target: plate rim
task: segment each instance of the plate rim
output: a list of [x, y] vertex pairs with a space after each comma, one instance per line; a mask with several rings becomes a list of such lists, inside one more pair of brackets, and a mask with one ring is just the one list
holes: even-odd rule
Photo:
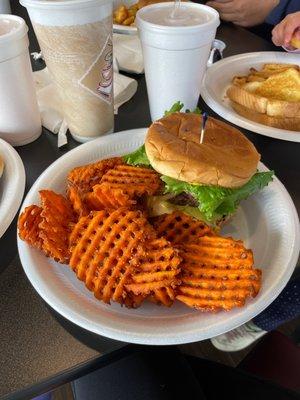
[[[27, 265], [23, 266], [22, 246], [29, 246], [17, 237], [18, 249], [22, 266], [28, 278], [32, 285], [38, 293], [53, 309], [64, 317], [82, 328], [97, 334], [116, 340], [139, 344], [156, 345], [168, 345], [190, 343], [214, 337], [208, 332], [197, 337], [195, 331], [179, 334], [173, 334], [166, 339], [154, 335], [150, 337], [145, 334], [128, 332], [126, 331], [121, 332], [119, 328], [115, 329], [101, 325], [99, 330], [99, 325], [91, 325], [90, 320], [83, 315], [77, 313], [75, 309], [65, 302], [63, 298], [57, 298], [46, 285], [49, 293], [45, 293], [35, 280], [33, 270]], [[266, 299], [260, 303], [260, 307], [256, 307], [255, 312], [245, 319], [244, 314], [237, 316], [235, 322], [230, 329], [232, 329], [246, 322], [267, 307], [280, 293], [290, 278], [296, 265], [298, 257], [300, 245], [300, 229], [296, 222], [298, 218], [297, 212], [294, 204], [289, 194], [282, 183], [275, 176], [275, 179], [288, 203], [294, 217], [293, 222], [295, 234], [291, 256], [286, 267], [287, 272], [282, 280], [277, 285], [272, 298]], [[61, 158], [67, 157], [71, 157], [75, 152], [80, 151], [85, 147], [90, 147], [91, 143], [95, 144], [107, 139], [107, 135], [93, 141], [81, 145], [63, 155], [48, 167], [37, 179], [25, 198], [22, 205], [21, 211], [26, 204], [27, 198], [36, 193], [36, 188], [45, 175], [49, 173], [49, 168], [55, 168], [56, 164], [61, 162]], [[116, 136], [126, 135], [131, 136], [135, 135], [135, 137], [145, 135], [146, 128], [139, 128], [122, 131], [112, 135]], [[219, 329], [220, 333], [217, 331], [214, 336], [224, 332], [224, 329]], [[268, 169], [264, 165], [263, 168]]]
[[212, 95], [210, 89], [206, 83], [206, 81], [210, 75], [214, 73], [216, 69], [218, 69], [227, 64], [231, 64], [233, 62], [237, 62], [242, 59], [250, 59], [265, 56], [275, 57], [280, 55], [280, 57], [284, 54], [285, 57], [291, 57], [289, 53], [285, 53], [273, 51], [264, 51], [262, 52], [256, 52], [244, 53], [226, 57], [218, 61], [209, 67], [206, 72], [202, 83], [200, 95], [208, 106], [220, 116], [239, 127], [246, 129], [254, 133], [279, 140], [295, 142], [300, 143], [300, 132], [270, 127], [248, 119], [238, 114], [232, 109], [229, 110]]
[[137, 34], [138, 30], [136, 26], [128, 26], [114, 23], [113, 26], [113, 31], [114, 33], [125, 34]]
[[[4, 175], [5, 173], [5, 169], [9, 164], [14, 171], [7, 177], [8, 182], [5, 184], [8, 185], [8, 189], [14, 193], [9, 204], [3, 212], [1, 209], [1, 204], [3, 200], [1, 198], [0, 205], [0, 218], [1, 222], [0, 231], [0, 238], [3, 236], [9, 227], [17, 213], [22, 201], [24, 194], [25, 189], [26, 177], [25, 170], [23, 162], [21, 158], [15, 149], [7, 142], [3, 139], [0, 138], [0, 144], [1, 156], [4, 162]], [[2, 181], [3, 176], [0, 178]], [[6, 214], [4, 214], [6, 210]]]

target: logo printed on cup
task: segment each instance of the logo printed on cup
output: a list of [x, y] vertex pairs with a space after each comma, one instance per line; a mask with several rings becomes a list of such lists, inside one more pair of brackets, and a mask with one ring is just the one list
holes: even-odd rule
[[[88, 69], [87, 71], [79, 81], [80, 86], [86, 89], [95, 96], [100, 97], [109, 104], [111, 104], [113, 97], [113, 50], [112, 52], [113, 47], [111, 35], [109, 35], [100, 53], [95, 60]], [[99, 82], [97, 86], [95, 86], [95, 82]], [[99, 77], [99, 70], [100, 72], [100, 80]]]

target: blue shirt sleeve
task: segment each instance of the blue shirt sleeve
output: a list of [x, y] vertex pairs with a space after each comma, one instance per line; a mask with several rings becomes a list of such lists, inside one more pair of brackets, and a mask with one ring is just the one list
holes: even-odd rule
[[287, 15], [295, 12], [300, 11], [300, 0], [280, 0], [279, 4], [273, 9], [266, 19], [266, 22], [272, 25], [276, 25]]

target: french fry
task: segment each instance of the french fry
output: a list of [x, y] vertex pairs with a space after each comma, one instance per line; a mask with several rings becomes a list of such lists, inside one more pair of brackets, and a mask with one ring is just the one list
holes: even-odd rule
[[118, 24], [126, 26], [133, 26], [135, 21], [136, 14], [138, 10], [138, 3], [131, 5], [129, 8], [124, 5], [121, 5], [114, 11], [113, 16], [113, 23]]
[[62, 263], [67, 263], [70, 257], [68, 241], [71, 227], [74, 220], [74, 216], [71, 205], [68, 200], [61, 195], [49, 190], [41, 190], [40, 195], [42, 207], [41, 216], [42, 220], [39, 225], [40, 232], [39, 235], [43, 241], [42, 250], [49, 256]]
[[127, 8], [123, 5], [116, 10], [114, 14], [114, 18], [117, 24], [123, 24], [123, 23], [128, 17], [128, 12]]
[[135, 16], [129, 16], [129, 17], [125, 19], [122, 23], [124, 26], [129, 26], [134, 22], [135, 18]]
[[235, 307], [240, 307], [244, 305], [247, 298], [256, 296], [259, 291], [261, 284], [261, 271], [253, 268], [253, 256], [252, 251], [246, 249], [241, 241], [237, 241], [230, 238], [225, 238], [214, 236], [205, 236], [200, 238], [197, 244], [185, 244], [180, 247], [180, 256], [184, 259], [181, 265], [182, 273], [180, 278], [182, 283], [178, 288], [178, 293], [176, 298], [190, 307], [196, 308], [202, 311], [214, 311], [224, 310], [228, 311]]
[[109, 170], [113, 168], [117, 165], [123, 164], [122, 158], [116, 157], [105, 160], [102, 160], [94, 163], [85, 165], [72, 169], [68, 174], [67, 178], [68, 184], [79, 189], [83, 194], [92, 191], [93, 186], [100, 182], [103, 175]]
[[164, 237], [173, 244], [193, 243], [198, 241], [199, 238], [205, 235], [212, 235], [213, 231], [203, 222], [195, 219], [179, 211], [177, 211], [170, 214], [164, 214], [160, 216], [153, 218], [153, 223], [158, 236], [162, 236]]
[[129, 280], [134, 267], [136, 258], [144, 254], [143, 243], [154, 234], [144, 215], [141, 211], [133, 211], [122, 207], [117, 210], [111, 211], [105, 210], [92, 212], [87, 216], [81, 218], [75, 226], [70, 236], [70, 242], [71, 254], [70, 265], [80, 280], [84, 281], [88, 289], [94, 293], [95, 297], [107, 303], [112, 300], [124, 304], [129, 304], [138, 302], [139, 297], [132, 297], [126, 302], [127, 292], [125, 289], [125, 285]]
[[19, 237], [23, 240], [30, 244], [30, 245], [40, 249], [42, 248], [42, 240], [39, 235], [40, 231], [39, 226], [42, 220], [41, 214], [42, 208], [35, 205], [30, 206], [25, 208], [25, 209], [21, 214], [18, 221], [18, 225]]
[[145, 244], [145, 254], [142, 255], [135, 260], [136, 266], [131, 275], [130, 283], [126, 284], [126, 289], [136, 295], [140, 295], [149, 296], [151, 301], [169, 306], [173, 303], [175, 296], [174, 290], [180, 282], [178, 278], [180, 271], [180, 266], [181, 259], [178, 254], [178, 250], [172, 247], [170, 243], [163, 238], [157, 239], [156, 238]]

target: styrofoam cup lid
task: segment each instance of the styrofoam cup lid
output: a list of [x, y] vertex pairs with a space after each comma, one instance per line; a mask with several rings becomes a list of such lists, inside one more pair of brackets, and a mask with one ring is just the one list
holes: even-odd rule
[[91, 7], [103, 3], [112, 2], [112, 0], [21, 0], [20, 3], [27, 8], [29, 7], [32, 8], [46, 9], [50, 10], [53, 9], [69, 9], [80, 8]]
[[150, 16], [155, 10], [159, 12], [165, 9], [169, 9], [173, 8], [174, 2], [164, 2], [162, 3], [155, 3], [142, 8], [137, 12], [136, 21], [137, 27], [141, 30], [146, 30], [159, 33], [160, 34], [175, 35], [179, 33], [182, 35], [194, 33], [200, 31], [204, 33], [208, 31], [214, 30], [220, 25], [219, 13], [211, 7], [201, 4], [190, 2], [184, 2], [181, 6], [185, 9], [189, 9], [203, 13], [206, 17], [204, 21], [190, 25], [173, 25], [175, 26], [153, 22]]
[[28, 33], [28, 28], [24, 20], [20, 17], [13, 15], [4, 14], [0, 14], [0, 48], [5, 45], [5, 46], [9, 43], [11, 46], [11, 42], [16, 41], [24, 37]]

